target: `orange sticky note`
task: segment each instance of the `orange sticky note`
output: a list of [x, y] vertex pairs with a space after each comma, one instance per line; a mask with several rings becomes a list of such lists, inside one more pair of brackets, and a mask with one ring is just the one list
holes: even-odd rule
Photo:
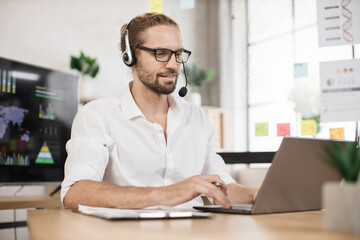
[[255, 136], [267, 136], [269, 135], [268, 130], [268, 123], [255, 123]]
[[162, 12], [163, 10], [163, 0], [150, 0], [150, 12]]
[[301, 135], [308, 135], [315, 136], [317, 132], [316, 126], [316, 122], [315, 119], [310, 119], [306, 120], [302, 120], [301, 123]]
[[329, 129], [330, 133], [330, 139], [345, 139], [344, 134], [344, 128], [331, 128], [333, 129]]
[[278, 123], [277, 126], [277, 136], [283, 136], [290, 135], [290, 123]]

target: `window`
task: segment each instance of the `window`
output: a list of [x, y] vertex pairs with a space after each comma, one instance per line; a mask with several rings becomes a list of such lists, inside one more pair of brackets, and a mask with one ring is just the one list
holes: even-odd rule
[[[249, 151], [276, 151], [283, 137], [278, 135], [278, 130], [289, 128], [291, 136], [302, 136], [301, 129], [302, 120], [318, 117], [320, 110], [319, 62], [328, 61], [352, 59], [352, 46], [318, 47], [316, 0], [281, 0], [277, 1], [263, 0], [248, 0], [248, 7], [248, 109], [249, 127], [248, 145]], [[331, 122], [329, 123], [319, 123], [316, 138], [330, 138], [330, 128], [344, 128], [344, 135], [346, 140], [355, 140], [356, 122]], [[359, 44], [354, 46], [355, 58], [360, 57]]]

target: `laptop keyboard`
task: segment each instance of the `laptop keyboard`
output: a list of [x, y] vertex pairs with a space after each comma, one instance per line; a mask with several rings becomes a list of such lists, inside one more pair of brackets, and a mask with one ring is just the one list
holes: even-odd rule
[[[238, 210], [240, 210], [251, 211], [251, 210], [253, 206], [252, 204], [238, 204], [236, 205], [232, 205], [231, 209]], [[205, 205], [207, 206], [202, 206], [203, 208], [216, 209], [226, 209], [222, 206], [220, 205]]]
[[251, 210], [253, 206], [252, 204], [241, 204], [237, 205], [232, 205], [232, 208], [230, 209], [243, 210], [251, 211]]

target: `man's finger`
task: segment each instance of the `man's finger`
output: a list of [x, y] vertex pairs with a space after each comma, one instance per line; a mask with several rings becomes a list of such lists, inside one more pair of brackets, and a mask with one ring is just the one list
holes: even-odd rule
[[218, 187], [211, 183], [209, 183], [204, 186], [203, 185], [205, 191], [204, 194], [213, 199], [225, 208], [229, 208], [231, 207], [231, 203], [229, 199], [226, 196], [223, 191], [218, 188]]
[[227, 192], [226, 185], [220, 182], [216, 182], [215, 181], [211, 182], [211, 183], [224, 193], [226, 196], [227, 194]]

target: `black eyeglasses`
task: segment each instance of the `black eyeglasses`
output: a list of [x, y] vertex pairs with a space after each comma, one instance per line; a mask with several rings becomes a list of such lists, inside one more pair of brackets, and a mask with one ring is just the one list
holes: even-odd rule
[[162, 48], [156, 48], [154, 49], [143, 46], [138, 46], [136, 47], [142, 50], [153, 52], [156, 60], [159, 62], [168, 62], [171, 58], [173, 53], [174, 55], [175, 53], [175, 59], [177, 63], [186, 63], [188, 60], [191, 54], [191, 51], [185, 49], [176, 51], [170, 50], [172, 49]]

